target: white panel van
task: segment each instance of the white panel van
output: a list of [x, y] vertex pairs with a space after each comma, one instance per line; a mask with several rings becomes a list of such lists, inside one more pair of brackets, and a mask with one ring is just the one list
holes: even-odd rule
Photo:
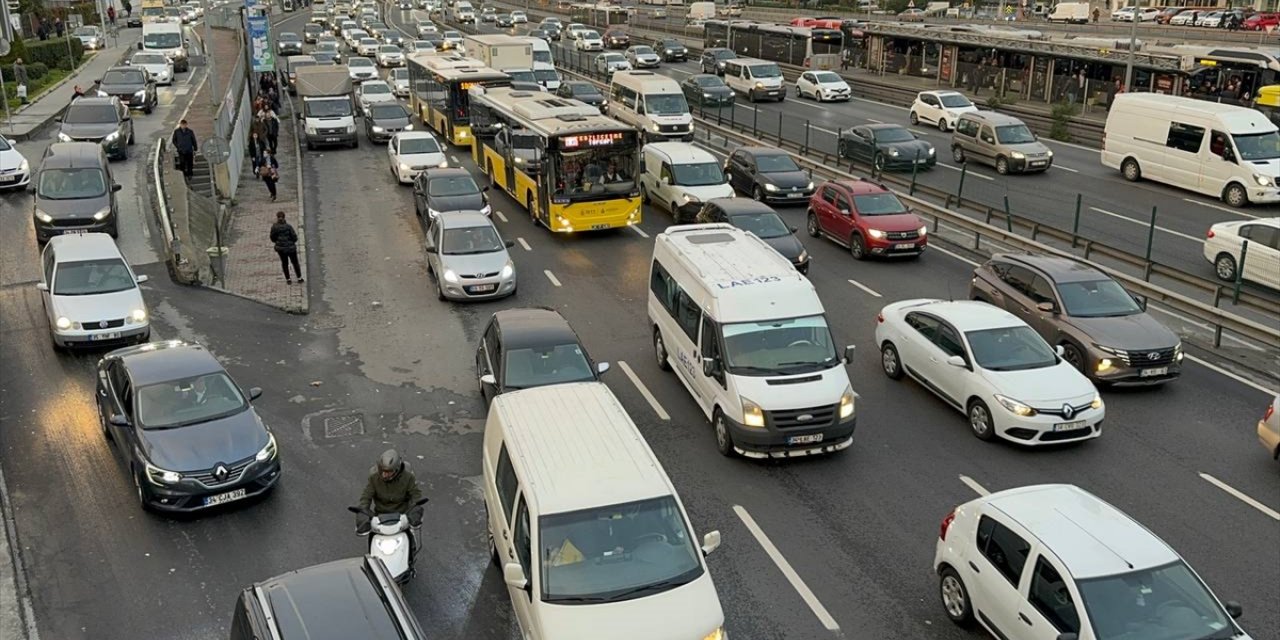
[[724, 82], [736, 92], [745, 95], [752, 103], [766, 98], [783, 102], [786, 93], [783, 84], [783, 75], [778, 65], [774, 62], [752, 58], [737, 58], [725, 60]]
[[649, 204], [668, 210], [676, 223], [692, 222], [702, 208], [703, 203], [712, 199], [733, 197], [734, 191], [730, 185], [721, 165], [711, 153], [691, 143], [679, 142], [660, 142], [647, 144], [642, 147], [642, 169], [640, 180], [642, 199]]
[[674, 79], [649, 71], [617, 71], [612, 74], [609, 89], [609, 116], [635, 126], [642, 131], [646, 141], [677, 140], [691, 141], [693, 137], [692, 116], [682, 89]]

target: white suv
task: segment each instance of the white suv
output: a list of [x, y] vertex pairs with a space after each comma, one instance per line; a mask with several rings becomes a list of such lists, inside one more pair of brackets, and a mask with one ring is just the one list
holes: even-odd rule
[[147, 276], [134, 274], [110, 236], [104, 233], [56, 235], [46, 245], [42, 254], [42, 275], [37, 287], [41, 293], [55, 349], [76, 346], [100, 346], [147, 342], [151, 338], [147, 309], [137, 284], [147, 281]]
[[912, 125], [916, 125], [922, 121], [934, 124], [943, 132], [953, 129], [960, 116], [965, 113], [975, 112], [980, 109], [961, 93], [954, 91], [923, 91], [918, 94], [910, 109], [909, 119]]
[[1249, 640], [1249, 636], [1232, 620], [1242, 614], [1241, 605], [1230, 601], [1224, 606], [1185, 561], [1160, 538], [1117, 508], [1073, 485], [1037, 485], [997, 492], [958, 506], [942, 520], [934, 561], [944, 613], [961, 627], [976, 623], [995, 637], [1011, 640], [1097, 640], [1107, 638], [1177, 638]]

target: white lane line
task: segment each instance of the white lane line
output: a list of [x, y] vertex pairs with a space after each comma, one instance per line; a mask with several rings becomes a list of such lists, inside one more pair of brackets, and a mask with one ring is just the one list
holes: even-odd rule
[[550, 270], [544, 270], [544, 273], [546, 276], [555, 287], [561, 287], [562, 285], [560, 281], [556, 277]]
[[884, 124], [884, 122], [883, 121], [869, 118], [863, 118], [867, 121], [871, 123], [878, 124]]
[[831, 135], [839, 135], [839, 132], [828, 129], [821, 127], [810, 125], [810, 129]]
[[666, 67], [666, 69], [673, 72], [687, 75], [691, 75], [695, 72], [674, 68]]
[[740, 105], [736, 105], [736, 106], [753, 111], [754, 112], [758, 110], [754, 107], [746, 105], [745, 105], [738, 104]]
[[[989, 176], [972, 171], [968, 171], [967, 175], [991, 181], [995, 181], [994, 177]], [[943, 167], [959, 172], [963, 169], [944, 163], [940, 162], [936, 165]]]
[[986, 496], [990, 494], [988, 490], [971, 477], [964, 475], [959, 475], [959, 480], [974, 491], [981, 496]]
[[509, 221], [508, 220], [504, 214], [500, 211], [496, 210], [494, 210], [494, 214], [498, 216], [498, 217], [503, 223], [507, 223]]
[[910, 111], [910, 108], [887, 104], [884, 103], [862, 98], [854, 97], [853, 100], [875, 105], [881, 107], [896, 109], [903, 111]]
[[460, 165], [460, 162], [457, 156], [451, 154], [450, 156], [450, 160], [456, 165]]
[[[1149, 227], [1150, 222], [1137, 219], [1103, 209], [1091, 206], [1090, 210], [1138, 225], [1144, 227]], [[1199, 243], [1203, 242], [1203, 238], [1171, 230], [1157, 225], [1155, 229], [1169, 234]]]
[[1273, 397], [1280, 394], [1280, 391], [1269, 389], [1258, 383], [1213, 364], [1193, 355], [1188, 354], [1184, 357], [1190, 361], [1194, 362], [1211, 370]]
[[734, 505], [733, 509], [761, 546], [826, 629], [830, 631], [839, 631], [839, 626], [834, 619], [796, 572], [747, 511], [741, 505]]
[[1254, 219], [1263, 219], [1263, 217], [1248, 213], [1245, 212], [1238, 209], [1234, 209], [1189, 198], [1183, 198], [1183, 201], [1218, 210], [1235, 215], [1239, 215]]
[[[1208, 330], [1213, 330], [1212, 326], [1206, 323], [1198, 321], [1174, 311], [1158, 307], [1149, 307], [1148, 310], [1155, 311], [1171, 316], [1189, 324]], [[1244, 347], [1256, 351], [1265, 351], [1265, 349], [1250, 341], [1239, 338], [1232, 334], [1224, 333], [1223, 337]]]
[[637, 389], [650, 405], [661, 420], [669, 421], [670, 416], [660, 404], [647, 387], [639, 378], [625, 361], [618, 361], [619, 366]]
[[1197, 474], [1203, 479], [1252, 507], [1275, 520], [1280, 521], [1280, 513], [1234, 488], [1222, 481], [1206, 473]]
[[927, 248], [931, 251], [937, 251], [975, 267], [980, 266], [979, 263], [973, 260], [956, 253], [932, 243], [931, 242]]
[[1056, 163], [1052, 165], [1052, 168], [1064, 170], [1073, 173], [1080, 173], [1079, 170], [1068, 167]]
[[856, 287], [873, 296], [878, 298], [882, 297], [881, 294], [853, 279], [848, 279], [848, 282]]
[[532, 250], [530, 246], [523, 237], [517, 237], [517, 241], [521, 246], [524, 250], [532, 252]]
[[632, 226], [628, 227], [642, 237], [646, 239], [650, 237], [644, 230], [637, 226]]
[[174, 90], [175, 95], [187, 95], [191, 89], [190, 85], [183, 85]]

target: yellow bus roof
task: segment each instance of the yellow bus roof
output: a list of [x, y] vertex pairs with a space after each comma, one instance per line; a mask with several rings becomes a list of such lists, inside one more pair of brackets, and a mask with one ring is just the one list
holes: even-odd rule
[[472, 90], [472, 102], [478, 101], [498, 111], [521, 128], [531, 130], [544, 136], [551, 137], [567, 134], [614, 131], [635, 131], [634, 127], [602, 115], [597, 108], [577, 100], [559, 97], [545, 92], [534, 92], [503, 87]]

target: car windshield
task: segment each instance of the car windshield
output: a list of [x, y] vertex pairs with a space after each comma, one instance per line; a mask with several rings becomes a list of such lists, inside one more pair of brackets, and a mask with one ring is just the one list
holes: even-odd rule
[[160, 33], [148, 33], [143, 36], [144, 46], [148, 48], [160, 48], [164, 49], [177, 48], [182, 45], [182, 35], [176, 32], [162, 32]]
[[906, 129], [901, 127], [896, 127], [874, 130], [872, 130], [875, 142], [888, 143], [913, 141], [915, 138], [912, 133]]
[[461, 34], [456, 31], [444, 31], [444, 38], [452, 40], [461, 40], [462, 38]]
[[726, 365], [729, 372], [740, 375], [759, 376], [795, 374], [824, 370], [839, 362], [825, 318], [820, 315], [758, 322], [726, 324], [722, 328]]
[[633, 53], [637, 55], [655, 54], [654, 50], [650, 47], [646, 46], [637, 46], [632, 49]]
[[358, 44], [362, 46], [379, 45], [380, 43], [377, 39], [369, 37], [365, 38], [361, 38]]
[[650, 114], [659, 115], [677, 115], [688, 113], [689, 109], [684, 93], [671, 93], [669, 94], [649, 94], [644, 97], [645, 111]]
[[1093, 281], [1060, 283], [1058, 287], [1066, 313], [1071, 316], [1080, 317], [1115, 317], [1133, 315], [1143, 312], [1141, 308], [1130, 294], [1118, 283], [1110, 279]]
[[665, 49], [679, 50], [685, 48], [683, 44], [673, 40], [664, 40], [659, 43], [659, 46]]
[[831, 72], [817, 72], [813, 74], [816, 82], [824, 84], [831, 83], [843, 83], [842, 78], [836, 74]]
[[518, 82], [537, 83], [537, 75], [531, 70], [508, 70], [504, 72], [510, 77], [512, 82]]
[[967, 98], [960, 94], [944, 94], [938, 97], [943, 106], [949, 108], [958, 108], [971, 107], [973, 105]]
[[722, 49], [723, 50], [718, 50], [713, 53], [713, 57], [717, 60], [725, 60], [738, 58], [737, 57], [736, 53], [730, 50]]
[[535, 76], [539, 82], [554, 82], [559, 80], [559, 75], [554, 69], [539, 69], [534, 71]]
[[1280, 132], [1276, 131], [1253, 134], [1236, 134], [1232, 135], [1241, 158], [1245, 160], [1263, 160], [1280, 159]]
[[670, 495], [628, 503], [539, 517], [539, 550], [541, 558], [541, 599], [546, 602], [571, 603], [625, 601], [674, 589], [701, 577], [703, 569], [679, 504]]
[[455, 175], [446, 177], [440, 177], [428, 180], [428, 196], [449, 197], [474, 194], [481, 192], [471, 176]]
[[85, 26], [87, 27], [81, 27], [76, 29], [74, 33], [75, 36], [94, 36], [98, 35], [96, 28]]
[[400, 47], [393, 45], [383, 45], [379, 47], [379, 53], [402, 53]]
[[440, 253], [444, 255], [464, 255], [490, 253], [504, 250], [505, 246], [492, 226], [476, 226], [472, 227], [444, 228]]
[[400, 67], [402, 68], [393, 69], [389, 76], [390, 79], [395, 80], [408, 80], [409, 76], [409, 72], [407, 68]]
[[380, 120], [402, 118], [408, 118], [409, 114], [404, 107], [396, 103], [387, 103], [385, 104], [376, 104], [370, 106], [370, 112], [373, 119]]
[[677, 164], [672, 166], [674, 184], [684, 186], [704, 186], [726, 184], [726, 179], [721, 166], [713, 161], [704, 163], [686, 164]]
[[434, 138], [424, 137], [413, 137], [400, 139], [400, 154], [404, 155], [434, 153], [441, 152], [439, 144]]
[[12, 147], [8, 140], [2, 136], [0, 136], [0, 151], [10, 150]]
[[1010, 371], [1036, 369], [1054, 366], [1058, 361], [1053, 351], [1043, 339], [1029, 327], [1024, 325], [972, 331], [966, 333], [972, 354], [978, 366], [991, 371]]
[[350, 57], [347, 62], [347, 67], [373, 67], [374, 65], [373, 61], [367, 58], [359, 57]]
[[278, 39], [279, 42], [290, 43], [301, 43], [301, 38], [295, 33], [291, 33], [288, 32], [279, 34]]
[[750, 232], [763, 239], [779, 237], [790, 235], [791, 231], [775, 212], [768, 211], [766, 212], [754, 212], [729, 216], [729, 221], [733, 226]]
[[352, 106], [349, 97], [343, 97], [339, 99], [330, 99], [308, 100], [303, 101], [304, 112], [306, 117], [319, 118], [323, 118], [340, 117], [352, 115]]
[[692, 79], [695, 84], [702, 88], [718, 88], [726, 86], [723, 80], [716, 76], [706, 75], [704, 76], [697, 76]]
[[761, 155], [756, 157], [757, 169], [759, 173], [787, 172], [800, 170], [794, 161], [789, 155], [783, 154], [771, 154], [767, 155]]
[[516, 349], [507, 352], [504, 373], [504, 385], [507, 390], [519, 389], [571, 382], [596, 380], [596, 376], [580, 346], [576, 342], [552, 346]]
[[570, 88], [574, 97], [593, 97], [602, 96], [599, 90], [587, 83], [570, 83]]
[[52, 291], [53, 295], [74, 296], [112, 293], [134, 289], [136, 285], [133, 277], [124, 261], [118, 258], [59, 263], [54, 274]]
[[101, 80], [102, 84], [110, 85], [121, 84], [144, 84], [146, 75], [140, 70], [113, 70], [105, 73]]
[[1012, 125], [999, 126], [995, 128], [998, 141], [1002, 144], [1023, 144], [1037, 141], [1034, 135], [1028, 127], [1022, 124]]
[[582, 31], [581, 37], [584, 39], [599, 39], [600, 37], [599, 33], [593, 30]]
[[162, 54], [141, 53], [139, 54], [135, 54], [131, 59], [131, 63], [137, 65], [165, 65], [168, 61], [167, 57]]
[[392, 93], [391, 92], [390, 86], [380, 82], [374, 83], [367, 82], [361, 86], [361, 92], [365, 95], [384, 95]]
[[52, 200], [64, 200], [100, 197], [106, 194], [106, 181], [104, 172], [98, 168], [67, 168], [65, 169], [44, 169], [39, 172], [39, 183], [37, 193], [40, 198]]
[[414, 48], [418, 50], [430, 50], [435, 48], [434, 44], [428, 40], [414, 40], [413, 43]]
[[893, 193], [880, 193], [876, 194], [856, 195], [853, 198], [855, 208], [860, 215], [867, 216], [900, 214], [908, 211], [901, 201]]
[[159, 383], [140, 387], [135, 391], [137, 423], [144, 429], [154, 429], [186, 426], [229, 416], [245, 410], [248, 405], [237, 387], [225, 373], [218, 372], [174, 381]]
[[1236, 638], [1235, 627], [1214, 597], [1189, 567], [1180, 560], [1171, 564], [1108, 577], [1081, 579], [1076, 581], [1095, 638], [1102, 640], [1155, 639], [1162, 640], [1202, 640]]
[[759, 65], [750, 65], [751, 76], [756, 79], [763, 78], [781, 78], [782, 76], [780, 69], [776, 64], [763, 64]]

